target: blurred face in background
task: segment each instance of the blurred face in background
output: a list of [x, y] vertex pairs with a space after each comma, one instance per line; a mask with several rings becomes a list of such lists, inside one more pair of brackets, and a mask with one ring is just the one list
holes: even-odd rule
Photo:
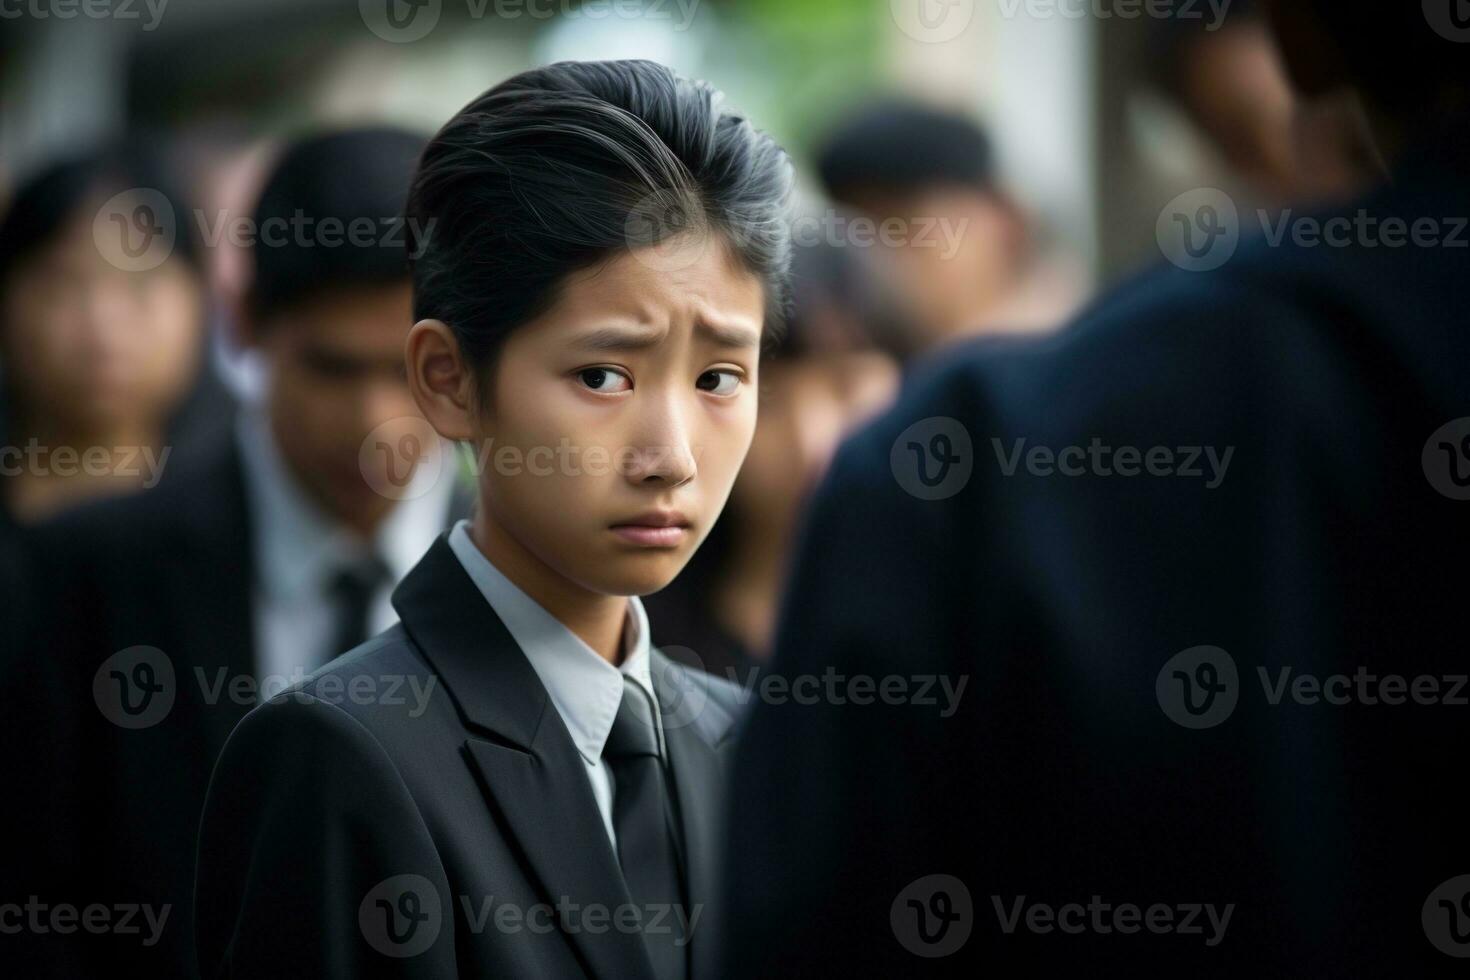
[[107, 261], [93, 238], [93, 220], [101, 200], [70, 218], [54, 241], [18, 265], [4, 284], [0, 328], [10, 399], [34, 434], [52, 433], [115, 444], [120, 439], [156, 437], [169, 415], [189, 391], [199, 366], [203, 335], [203, 297], [198, 276], [184, 260], [172, 256], [148, 271], [123, 271]]
[[770, 529], [778, 533], [788, 528], [804, 499], [812, 492], [829, 465], [842, 438], [890, 405], [898, 386], [899, 369], [893, 357], [871, 349], [810, 350], [794, 357], [777, 356], [763, 367], [760, 414], [752, 445], [735, 486], [732, 507], [738, 512], [742, 527]]
[[893, 217], [903, 222], [907, 231], [886, 244], [881, 236], [873, 247], [865, 250], [878, 276], [903, 307], [909, 321], [921, 334], [919, 348], [974, 330], [988, 312], [1010, 296], [1020, 275], [1024, 231], [1018, 212], [998, 195], [963, 186], [936, 186], [917, 193], [897, 195], [874, 192], [857, 201], [858, 207], [880, 225]]
[[[418, 431], [413, 424], [419, 416], [406, 382], [403, 351], [412, 318], [410, 285], [406, 282], [387, 286], [339, 288], [321, 292], [274, 315], [254, 332], [269, 373], [268, 413], [278, 447], [296, 477], [324, 511], [363, 534], [370, 534], [396, 502], [373, 488], [391, 485], [387, 468], [417, 461], [390, 454], [360, 453], [365, 442], [381, 426], [387, 427], [374, 436], [397, 446], [402, 435]], [[364, 473], [363, 465], [382, 466], [384, 473]], [[394, 473], [391, 484], [402, 485], [402, 475]]]

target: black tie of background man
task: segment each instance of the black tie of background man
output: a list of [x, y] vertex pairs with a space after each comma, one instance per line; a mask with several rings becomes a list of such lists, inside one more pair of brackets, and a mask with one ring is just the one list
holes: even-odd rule
[[331, 646], [318, 663], [323, 664], [361, 644], [369, 637], [369, 618], [372, 601], [378, 590], [389, 582], [390, 574], [383, 562], [374, 555], [366, 559], [340, 568], [330, 581], [327, 591], [335, 611], [335, 626]]

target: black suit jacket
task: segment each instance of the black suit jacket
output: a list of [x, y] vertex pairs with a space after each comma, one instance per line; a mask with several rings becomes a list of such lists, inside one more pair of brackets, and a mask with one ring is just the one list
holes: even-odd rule
[[[1434, 890], [1470, 869], [1459, 761], [1470, 732], [1465, 625], [1467, 505], [1436, 490], [1447, 459], [1431, 438], [1445, 423], [1470, 416], [1470, 258], [1465, 167], [1413, 161], [1360, 207], [1372, 218], [1430, 219], [1459, 246], [1274, 247], [1258, 240], [1214, 273], [1154, 272], [1116, 291], [1054, 340], [977, 343], [918, 370], [894, 411], [845, 444], [809, 513], [779, 629], [775, 670], [788, 675], [895, 678], [931, 703], [758, 703], [742, 740], [733, 789], [729, 976], [864, 975], [1430, 976], [1464, 968], [1433, 945], [1428, 931], [1470, 927], [1470, 904]], [[1169, 447], [1177, 471], [1195, 446], [1235, 451], [1224, 478], [1109, 474], [1114, 458], [1070, 476], [1044, 464], [1004, 472], [1016, 449], [1090, 447], [1094, 438], [1107, 447]], [[1234, 711], [1197, 730], [1175, 723], [1164, 704], [1184, 692], [1170, 658], [1202, 644], [1226, 651], [1236, 671], [1215, 675]], [[1443, 704], [1327, 703], [1280, 692], [1281, 679], [1353, 677], [1437, 677]], [[909, 442], [918, 442], [931, 478], [944, 455], [972, 471], [943, 499], [924, 499]], [[1175, 927], [1140, 928], [1141, 918], [1087, 909], [1097, 904], [1169, 905]], [[952, 418], [971, 441], [937, 444], [911, 424]], [[1234, 905], [1220, 942], [1201, 907]], [[967, 684], [952, 712], [934, 677]], [[1067, 913], [1068, 932], [1047, 917], [1076, 902], [1084, 911]], [[1192, 683], [1210, 677], [1176, 662]]]
[[[28, 638], [12, 653], [6, 674], [15, 679], [4, 721], [12, 749], [7, 763], [21, 802], [8, 816], [17, 895], [36, 895], [49, 904], [139, 906], [167, 913], [157, 942], [143, 943], [150, 930], [0, 935], [0, 962], [25, 962], [32, 976], [73, 976], [123, 970], [156, 977], [195, 977], [191, 902], [198, 822], [213, 765], [233, 728], [259, 700], [254, 688], [253, 537], [241, 461], [232, 437], [206, 453], [179, 459], [155, 489], [73, 510], [29, 533], [34, 608]], [[148, 697], [138, 684], [140, 665], [162, 690]], [[466, 506], [457, 496], [450, 517]], [[145, 711], [129, 716], [123, 702]]]
[[[629, 896], [578, 751], [530, 664], [442, 537], [394, 593], [402, 622], [249, 714], [230, 738], [212, 780], [200, 838], [196, 909], [200, 963], [206, 977], [357, 976], [472, 977], [590, 977], [629, 980], [652, 975], [640, 933], [608, 926]], [[674, 791], [685, 844], [690, 911], [700, 909], [691, 944], [694, 977], [710, 976], [719, 923], [714, 875], [722, 776], [738, 705], [735, 686], [670, 661], [654, 648], [652, 674], [662, 710]]]
[[[5, 723], [17, 748], [8, 765], [19, 770], [21, 804], [9, 817], [20, 824], [11, 837], [27, 895], [35, 894], [50, 905], [147, 905], [168, 910], [159, 941], [144, 946], [142, 934], [88, 933], [26, 935], [28, 970], [44, 976], [90, 975], [114, 967], [159, 976], [193, 976], [190, 913], [193, 842], [212, 764], [230, 731], [251, 705], [247, 699], [210, 698], [200, 681], [253, 676], [252, 572], [249, 515], [239, 461], [232, 449], [181, 462], [151, 491], [80, 507], [29, 534], [36, 604], [29, 640], [18, 649], [7, 672], [19, 682]], [[124, 692], [106, 665], [115, 654], [141, 645], [155, 649], [144, 656], [167, 689], [149, 701], [148, 727], [122, 728], [115, 722]], [[132, 705], [144, 704], [141, 690], [126, 692]], [[131, 663], [122, 672], [126, 684], [135, 677]]]

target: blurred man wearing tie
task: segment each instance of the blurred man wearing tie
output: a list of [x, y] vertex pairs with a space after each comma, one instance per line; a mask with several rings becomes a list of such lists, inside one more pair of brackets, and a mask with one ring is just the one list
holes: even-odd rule
[[16, 719], [30, 842], [27, 885], [51, 902], [137, 904], [154, 910], [158, 936], [151, 944], [114, 932], [35, 936], [47, 968], [72, 976], [136, 969], [155, 978], [193, 976], [191, 902], [197, 822], [213, 763], [234, 725], [249, 709], [396, 620], [387, 599], [393, 585], [467, 503], [456, 491], [452, 461], [418, 416], [403, 374], [403, 347], [413, 317], [402, 211], [423, 138], [391, 128], [362, 128], [309, 137], [287, 147], [268, 178], [248, 227], [254, 274], [242, 311], [246, 342], [261, 358], [267, 378], [262, 397], [240, 412], [232, 439], [172, 462], [160, 485], [149, 493], [82, 509], [38, 530], [32, 541], [40, 600]]

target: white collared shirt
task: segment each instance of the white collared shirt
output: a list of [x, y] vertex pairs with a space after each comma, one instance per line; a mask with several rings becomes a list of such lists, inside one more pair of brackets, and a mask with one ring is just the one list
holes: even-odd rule
[[447, 523], [454, 481], [427, 471], [417, 475], [431, 482], [420, 495], [410, 483], [409, 492], [386, 516], [370, 544], [332, 519], [309, 498], [288, 469], [271, 432], [268, 417], [257, 404], [242, 408], [236, 427], [250, 517], [254, 565], [255, 674], [262, 698], [272, 696], [345, 651], [329, 651], [338, 624], [338, 610], [328, 591], [333, 577], [346, 565], [361, 565], [374, 553], [389, 572], [389, 579], [373, 595], [368, 614], [369, 636], [392, 625], [398, 618], [390, 603], [391, 589], [418, 561]]
[[625, 674], [645, 691], [652, 703], [660, 753], [666, 757], [659, 709], [651, 681], [649, 627], [643, 604], [637, 596], [628, 596], [628, 614], [624, 619], [622, 663], [615, 667], [512, 582], [484, 556], [468, 534], [469, 522], [461, 519], [451, 531], [448, 542], [464, 568], [521, 649], [541, 681], [580, 753], [610, 840], [616, 850], [612, 805], [613, 789], [611, 774], [602, 761], [602, 752], [617, 713], [624, 691]]

